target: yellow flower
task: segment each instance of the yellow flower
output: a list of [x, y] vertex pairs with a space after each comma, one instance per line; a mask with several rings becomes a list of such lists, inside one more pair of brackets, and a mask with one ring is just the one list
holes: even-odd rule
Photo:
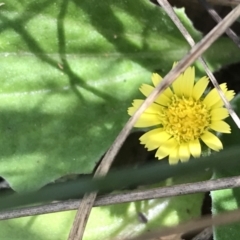
[[[209, 148], [215, 151], [220, 151], [223, 147], [221, 141], [213, 132], [230, 133], [230, 126], [222, 120], [227, 118], [229, 114], [222, 101], [216, 89], [212, 89], [208, 94], [204, 94], [209, 82], [208, 77], [203, 77], [194, 84], [195, 76], [195, 71], [194, 67], [190, 67], [176, 79], [171, 86], [158, 96], [156, 100], [145, 110], [134, 126], [143, 128], [147, 127], [156, 126], [158, 127], [149, 131], [140, 137], [140, 141], [149, 151], [157, 149], [155, 156], [160, 160], [169, 155], [169, 160], [170, 164], [176, 164], [179, 160], [188, 161], [191, 155], [196, 158], [201, 156], [201, 142], [205, 143]], [[162, 80], [162, 77], [155, 73], [151, 76], [154, 87], [143, 83], [139, 90], [147, 97]], [[128, 113], [132, 116], [144, 101], [138, 99], [133, 101], [133, 106], [128, 109]], [[219, 85], [229, 101], [233, 99], [235, 93], [227, 89], [226, 83]]]

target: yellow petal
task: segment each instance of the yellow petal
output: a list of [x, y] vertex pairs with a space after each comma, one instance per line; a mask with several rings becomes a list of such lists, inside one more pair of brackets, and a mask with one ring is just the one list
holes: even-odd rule
[[160, 113], [158, 112], [162, 111], [162, 107], [159, 105], [155, 103], [153, 103], [143, 112], [150, 113]]
[[167, 140], [164, 144], [160, 146], [155, 155], [158, 159], [161, 159], [167, 156], [177, 147], [177, 143], [175, 139], [174, 138], [170, 138], [172, 139]]
[[[234, 98], [235, 94], [236, 93], [232, 90], [225, 92], [224, 94], [227, 100], [230, 101]], [[221, 98], [220, 98], [217, 103], [216, 103], [211, 107], [214, 108], [218, 108], [223, 106], [224, 104]]]
[[154, 87], [147, 84], [142, 84], [139, 90], [143, 93], [144, 96], [148, 97], [150, 94], [154, 89]]
[[[211, 90], [207, 95], [203, 101], [203, 103], [205, 103], [209, 108], [211, 107], [220, 101], [221, 99], [219, 95], [219, 93], [218, 93], [216, 88], [215, 88]], [[220, 87], [224, 93], [227, 91], [226, 83], [224, 83], [220, 85]]]
[[[182, 92], [181, 89], [182, 91], [181, 85], [183, 74], [180, 74], [174, 81], [172, 84], [172, 87], [174, 92], [177, 96], [181, 96]], [[178, 63], [178, 62], [174, 62], [173, 65], [172, 70]]]
[[183, 74], [182, 83], [182, 87], [181, 85], [182, 90], [182, 94], [186, 97], [191, 97], [192, 95], [194, 83], [195, 77], [195, 68], [193, 67], [188, 67]]
[[[153, 73], [152, 77], [152, 81], [155, 87], [162, 81], [162, 77], [156, 73]], [[163, 93], [165, 96], [170, 97], [173, 95], [173, 94], [170, 88], [167, 88]]]
[[168, 106], [168, 105], [170, 102], [170, 98], [169, 98], [163, 93], [161, 94], [156, 98], [155, 102], [163, 106]]
[[178, 151], [179, 153], [179, 149], [177, 146], [175, 149], [170, 152], [169, 157], [169, 164], [174, 165], [172, 164], [177, 164], [179, 160], [179, 156]]
[[171, 136], [171, 135], [166, 132], [166, 131], [161, 128], [159, 128], [149, 131], [140, 137], [140, 141], [142, 145], [143, 143], [148, 150], [149, 151], [153, 150], [157, 148], [168, 140]]
[[[132, 104], [133, 106], [128, 108], [128, 113], [131, 117], [133, 115], [142, 104], [144, 101], [145, 100], [135, 99]], [[155, 103], [153, 103], [143, 112], [146, 113], [151, 113], [158, 114], [162, 109], [163, 108], [159, 105]]]
[[129, 107], [127, 111], [130, 116], [131, 116], [136, 112], [137, 108], [133, 107]]
[[143, 101], [144, 100], [136, 99], [134, 101], [133, 99], [132, 106], [133, 107], [129, 107], [127, 111], [130, 116], [132, 116], [137, 110], [141, 105]]
[[203, 77], [197, 81], [193, 88], [193, 91], [192, 95], [195, 100], [199, 100], [202, 95], [206, 89], [209, 82], [209, 81], [207, 77]]
[[220, 108], [214, 108], [211, 112], [211, 120], [214, 121], [220, 120], [224, 119], [229, 116], [228, 110], [226, 108], [222, 108], [222, 107]]
[[[167, 106], [170, 101], [170, 99], [163, 93], [161, 93], [157, 98], [155, 101], [155, 102], [161, 104], [159, 105]], [[155, 88], [147, 84], [142, 84], [142, 87], [141, 85], [140, 90], [143, 94], [143, 96], [144, 94], [147, 98], [150, 94], [154, 89]]]
[[222, 149], [223, 149], [222, 143], [221, 142], [218, 137], [217, 137], [213, 134], [207, 131], [208, 132], [206, 132], [201, 136], [201, 140], [210, 148], [216, 151], [218, 151]]
[[197, 139], [195, 140], [194, 140], [190, 142], [189, 143], [189, 150], [192, 156], [196, 158], [200, 157], [201, 153], [201, 145], [198, 139]]
[[159, 115], [158, 114], [148, 113], [143, 113], [139, 118], [135, 124], [134, 127], [149, 127], [161, 124], [159, 117]]
[[228, 91], [225, 93], [225, 95], [228, 101], [230, 101], [234, 98], [235, 94], [236, 93], [232, 90]]
[[182, 96], [182, 82], [183, 76], [181, 73], [172, 84], [172, 87], [175, 94], [180, 97]]
[[172, 70], [178, 63], [178, 61], [177, 61], [173, 63]]
[[162, 77], [158, 74], [157, 73], [153, 73], [152, 76], [152, 80], [153, 84], [155, 87], [162, 81]]
[[230, 127], [226, 122], [222, 121], [213, 121], [210, 126], [210, 128], [218, 132], [226, 133], [230, 133], [231, 132], [231, 128]]
[[173, 94], [172, 90], [168, 87], [163, 93], [163, 94], [169, 98], [171, 98]]
[[189, 148], [187, 143], [182, 143], [181, 145], [180, 143], [179, 150], [179, 157], [182, 162], [184, 162], [188, 161], [190, 157], [190, 153]]

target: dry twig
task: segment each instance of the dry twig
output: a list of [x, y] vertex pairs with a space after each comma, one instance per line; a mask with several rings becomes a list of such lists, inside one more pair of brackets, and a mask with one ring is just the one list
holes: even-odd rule
[[209, 240], [212, 235], [212, 229], [213, 228], [209, 227], [207, 228], [206, 228], [193, 238], [191, 239], [194, 240]]
[[[238, 6], [236, 5], [240, 4], [240, 0], [208, 0], [211, 4], [216, 5], [231, 6]], [[192, 2], [197, 4], [197, 1], [199, 0], [191, 0]], [[184, 1], [186, 0], [182, 0], [180, 1]]]
[[[225, 178], [213, 180], [209, 180], [200, 182], [192, 183], [182, 184], [166, 187], [157, 188], [124, 193], [118, 194], [110, 194], [102, 196], [97, 197], [96, 201], [94, 202], [94, 206], [104, 206], [113, 204], [124, 203], [135, 201], [154, 199], [170, 197], [189, 194], [212, 191], [222, 189], [240, 187], [240, 175], [235, 177]], [[79, 200], [70, 200], [38, 206], [0, 212], [0, 220], [3, 220], [21, 217], [43, 214], [58, 212], [63, 211], [76, 210], [79, 204]]]
[[[220, 96], [229, 112], [229, 113], [238, 127], [239, 129], [240, 127], [240, 119], [232, 108], [230, 103], [229, 102], [226, 98], [215, 77], [208, 67], [205, 61], [201, 56], [199, 59], [199, 60], [203, 66], [205, 71], [209, 77], [214, 86], [217, 90]], [[157, 0], [158, 2], [164, 9], [175, 24], [178, 28], [189, 44], [192, 48], [195, 44], [195, 43], [193, 39], [181, 22], [171, 6], [168, 2], [167, 0]], [[226, 31], [230, 32], [230, 28], [229, 30], [228, 27]]]
[[[214, 9], [208, 2], [205, 1], [207, 0], [198, 0], [207, 11], [209, 14], [217, 23], [221, 21], [222, 19]], [[226, 33], [233, 42], [240, 48], [240, 40], [239, 38], [234, 31], [230, 28], [229, 27], [226, 31]]]
[[182, 233], [185, 232], [193, 231], [197, 230], [211, 226], [216, 226], [229, 224], [235, 222], [240, 221], [240, 210], [232, 210], [234, 211], [229, 211], [212, 217], [211, 215], [194, 220], [181, 224], [177, 225], [178, 226], [166, 228], [162, 230], [144, 234], [138, 237], [129, 239], [130, 240], [149, 240], [155, 237], [160, 237], [165, 236]]

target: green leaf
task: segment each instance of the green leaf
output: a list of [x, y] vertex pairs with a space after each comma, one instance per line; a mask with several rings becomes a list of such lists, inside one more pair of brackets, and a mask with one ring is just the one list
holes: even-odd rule
[[[1, 129], [0, 148], [1, 153], [0, 164], [0, 175], [4, 177], [16, 191], [27, 191], [36, 189], [68, 173], [88, 173], [92, 171], [96, 163], [107, 149], [128, 118], [126, 111], [136, 93], [141, 82], [149, 81], [152, 69], [157, 66], [166, 66], [175, 59], [185, 54], [188, 48], [179, 34], [164, 14], [156, 7], [143, 1], [136, 4], [130, 1], [106, 1], [99, 3], [95, 1], [35, 1], [29, 0], [19, 4], [11, 0], [0, 9], [0, 47], [1, 55], [0, 62], [2, 71], [0, 92], [1, 102], [0, 109], [1, 113], [0, 122]], [[177, 36], [174, 44], [169, 43], [174, 34]], [[168, 63], [164, 58], [168, 54]]]
[[[215, 191], [211, 191], [212, 203], [212, 210], [213, 214], [217, 214], [223, 212], [238, 209], [240, 202], [240, 188], [235, 188], [233, 189], [227, 189]], [[240, 234], [239, 230], [240, 226], [240, 223], [235, 223], [230, 225], [215, 227], [214, 230], [214, 240], [223, 240], [236, 239], [240, 239]], [[239, 146], [240, 140], [239, 129], [230, 117], [227, 122], [230, 124], [232, 133], [230, 134], [224, 134], [222, 137], [223, 144], [227, 147], [232, 145]], [[240, 175], [240, 171], [238, 167], [234, 168], [226, 168], [221, 170], [217, 170], [214, 175], [214, 179]], [[238, 116], [240, 116], [240, 94], [231, 102]]]
[[86, 229], [84, 240], [111, 239], [118, 237], [122, 239], [129, 237], [133, 237], [153, 230], [160, 229], [165, 226], [171, 226], [191, 219], [195, 217], [199, 217], [201, 213], [201, 207], [204, 194], [193, 194], [195, 195], [182, 196], [164, 199], [135, 202], [128, 204], [121, 204], [114, 206], [108, 206], [94, 209]]
[[[130, 235], [135, 236], [150, 230], [179, 223], [180, 220], [187, 220], [200, 215], [200, 208], [203, 196], [203, 194], [197, 194], [192, 196], [183, 196], [170, 199], [158, 200], [142, 201], [134, 203], [113, 205], [114, 206], [98, 207], [93, 209], [84, 235], [84, 240], [112, 239], [117, 236], [123, 238]], [[27, 217], [3, 221], [0, 222], [0, 239], [29, 240], [66, 240], [76, 212], [72, 211], [70, 212], [66, 212], [43, 215], [32, 217]], [[145, 222], [146, 218], [148, 222]]]
[[[0, 146], [1, 153], [0, 162], [0, 173], [10, 184], [13, 189], [19, 192], [34, 190], [64, 175], [71, 173], [89, 173], [110, 145], [128, 118], [126, 110], [134, 98], [140, 96], [138, 89], [141, 83], [150, 82], [151, 73], [157, 70], [163, 75], [170, 70], [173, 62], [179, 60], [189, 51], [189, 46], [163, 10], [144, 0], [138, 2], [126, 0], [85, 1], [67, 0], [62, 1], [34, 0], [17, 1], [9, 0], [0, 9], [0, 45], [1, 83], [0, 94], [1, 102], [0, 109], [1, 113], [0, 120], [1, 131]], [[36, 217], [29, 217], [0, 222], [0, 239], [38, 239], [66, 239], [75, 212], [50, 214]], [[170, 218], [165, 217], [161, 211], [156, 218], [149, 217], [149, 228], [154, 227], [158, 217], [163, 225], [175, 217], [174, 223], [199, 214], [200, 197], [185, 196], [170, 200], [176, 204], [164, 210]], [[111, 210], [111, 207], [100, 208], [93, 211], [88, 231], [92, 231], [92, 226], [97, 226], [98, 216], [104, 217], [104, 224], [114, 221], [114, 225], [110, 225], [106, 235], [122, 231], [121, 227], [127, 227], [129, 223], [123, 217], [134, 219], [135, 227], [144, 225], [137, 220], [138, 204], [130, 203], [129, 215], [116, 217], [117, 212], [129, 206], [119, 206]], [[217, 42], [206, 55], [213, 68], [218, 68], [223, 64], [237, 62], [240, 58], [235, 46], [228, 40], [223, 39]], [[200, 34], [195, 31], [182, 9], [176, 11], [195, 39], [200, 39]], [[146, 210], [150, 212], [162, 205], [154, 199]], [[227, 51], [222, 51], [222, 44]], [[185, 201], [185, 206], [180, 205]]]
[[[117, 1], [108, 0], [104, 1], [47, 1], [27, 0], [19, 2], [9, 0], [0, 9], [0, 43], [1, 85], [0, 92], [1, 104], [0, 129], [1, 133], [0, 144], [0, 175], [6, 179], [14, 190], [21, 192], [37, 189], [61, 176], [73, 173], [91, 173], [96, 163], [106, 151], [128, 118], [126, 111], [133, 99], [140, 95], [138, 89], [141, 83], [150, 81], [151, 73], [157, 69], [163, 74], [170, 70], [173, 61], [179, 60], [188, 51], [189, 47], [179, 32], [163, 10], [147, 1], [142, 0], [137, 2], [121, 0]], [[209, 52], [209, 59], [214, 60], [218, 67], [223, 63], [236, 61], [240, 59], [231, 42], [224, 40], [224, 47], [228, 53], [227, 57], [224, 51]], [[181, 19], [191, 30], [195, 38], [200, 38], [200, 34], [195, 31], [182, 9], [177, 11]]]
[[[237, 209], [239, 208], [240, 198], [240, 192], [239, 188], [235, 188], [233, 189], [226, 189], [222, 190], [214, 191], [211, 192], [212, 202], [212, 211], [214, 215], [217, 214], [228, 211]], [[214, 240], [222, 240], [235, 239], [239, 239], [240, 235], [239, 231], [240, 223], [231, 223], [233, 224], [223, 225], [225, 226], [214, 227]], [[214, 174], [214, 178], [218, 178], [229, 177], [238, 173], [239, 176], [239, 171], [234, 171], [236, 172], [225, 170], [227, 171], [221, 170], [223, 171], [219, 171]]]
[[10, 220], [2, 221], [0, 223], [0, 238], [6, 240], [14, 239], [15, 240], [66, 240], [68, 235], [68, 231], [69, 231], [72, 224], [73, 219], [75, 215], [75, 211], [68, 211], [70, 212], [65, 212], [50, 214], [31, 217], [18, 218]]
[[[158, 199], [106, 206], [93, 208], [85, 231], [84, 240], [115, 239], [122, 239], [139, 235], [143, 233], [151, 231], [155, 229], [159, 229], [165, 226], [171, 226], [191, 219], [195, 217], [199, 217], [201, 213], [201, 207], [204, 194], [200, 193], [198, 194], [188, 195], [162, 199]], [[53, 240], [51, 239], [62, 240], [67, 239], [68, 234], [75, 215], [75, 211], [70, 211], [68, 212], [43, 215], [35, 217], [27, 217], [3, 221], [0, 221], [0, 239], [33, 240]], [[167, 184], [177, 184], [196, 181], [198, 180], [209, 179], [209, 174], [196, 175], [195, 173], [194, 177], [188, 175], [188, 177], [171, 179], [161, 184], [163, 186]]]

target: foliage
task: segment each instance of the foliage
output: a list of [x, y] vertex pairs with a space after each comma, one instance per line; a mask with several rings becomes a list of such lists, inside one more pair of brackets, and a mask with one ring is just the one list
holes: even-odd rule
[[[132, 99], [138, 96], [138, 85], [149, 82], [151, 74], [155, 70], [164, 75], [174, 61], [181, 59], [188, 51], [189, 47], [179, 32], [163, 10], [145, 0], [136, 1], [124, 0], [87, 1], [67, 0], [58, 1], [38, 0], [28, 0], [20, 1], [8, 0], [0, 9], [0, 46], [1, 82], [0, 95], [1, 99], [0, 116], [1, 135], [0, 142], [0, 174], [16, 192], [34, 191], [64, 175], [75, 173], [82, 174], [91, 173], [96, 164], [112, 142], [128, 118], [126, 111]], [[0, 222], [0, 239], [64, 239], [70, 227], [73, 213], [67, 212], [35, 217], [22, 218]], [[205, 55], [213, 69], [238, 61], [240, 58], [235, 46], [229, 40], [221, 39], [214, 44]], [[181, 8], [177, 13], [196, 40], [202, 36], [196, 31]], [[112, 221], [113, 217], [102, 208], [95, 211], [110, 217], [106, 222]], [[200, 215], [200, 202], [189, 217]], [[203, 74], [200, 66], [197, 72]], [[114, 215], [118, 222], [123, 217], [118, 218]], [[98, 221], [94, 217], [94, 224]], [[181, 205], [182, 201], [176, 201]], [[180, 218], [179, 221], [187, 218]], [[223, 46], [226, 51], [222, 51]]]
[[[211, 193], [213, 204], [212, 210], [215, 215], [219, 213], [237, 209], [239, 208], [240, 200], [240, 191], [238, 187], [233, 189], [227, 189], [215, 191]], [[214, 228], [214, 239], [218, 240], [239, 239], [240, 235], [239, 230], [240, 224], [238, 223], [228, 225]], [[229, 123], [232, 129], [232, 134], [228, 136], [223, 136], [223, 141], [226, 146], [230, 146], [234, 145], [238, 147], [240, 143], [239, 130], [233, 120], [229, 118]], [[240, 172], [238, 168], [225, 168], [216, 170], [213, 178], [220, 178], [234, 176], [238, 176]], [[240, 110], [240, 96], [237, 96], [234, 102], [235, 109], [239, 116]]]

